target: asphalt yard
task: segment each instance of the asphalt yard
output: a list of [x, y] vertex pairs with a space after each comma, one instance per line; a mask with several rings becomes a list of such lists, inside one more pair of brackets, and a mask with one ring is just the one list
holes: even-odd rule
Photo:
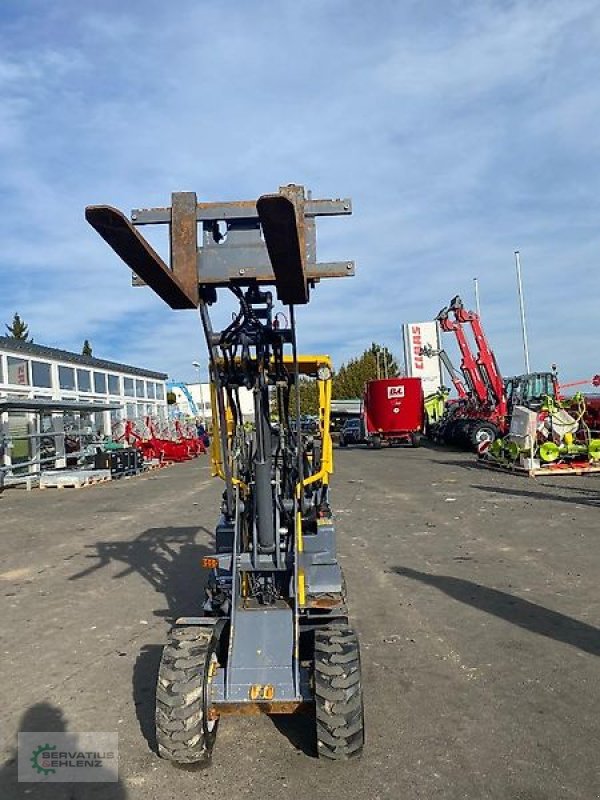
[[[313, 798], [521, 800], [589, 800], [600, 797], [600, 684], [597, 658], [600, 654], [600, 476], [533, 479], [485, 471], [467, 454], [425, 447], [418, 449], [337, 449], [331, 499], [337, 516], [339, 553], [346, 577], [353, 620], [360, 635], [368, 739], [362, 761], [328, 765], [316, 759], [311, 718], [223, 718], [211, 767], [202, 771], [179, 769], [156, 757], [153, 723], [153, 688], [163, 641], [173, 618], [196, 612], [202, 595], [201, 557], [210, 551], [222, 486], [210, 478], [206, 458], [131, 479], [79, 489], [35, 491], [7, 490], [0, 498], [0, 535], [2, 759], [0, 793], [2, 800], [25, 797], [57, 800], [170, 798]], [[17, 784], [16, 737], [18, 731], [103, 731], [119, 733], [119, 782], [115, 784]]]

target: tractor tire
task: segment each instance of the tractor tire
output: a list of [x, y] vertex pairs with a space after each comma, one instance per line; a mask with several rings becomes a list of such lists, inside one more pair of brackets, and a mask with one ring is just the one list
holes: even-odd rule
[[381, 449], [382, 444], [380, 435], [375, 435], [371, 437], [371, 444], [374, 450], [375, 449]]
[[167, 643], [163, 649], [159, 670], [156, 691], [156, 734], [159, 756], [180, 765], [209, 761], [217, 734], [218, 720], [207, 720], [206, 683], [210, 665], [217, 660], [213, 644], [213, 631], [199, 626], [180, 626], [172, 629]]
[[444, 443], [448, 445], [455, 445], [455, 432], [457, 421], [455, 420], [450, 420], [445, 426], [443, 430], [442, 437]]
[[346, 760], [360, 756], [364, 745], [364, 718], [359, 645], [357, 636], [349, 626], [332, 627], [315, 630], [314, 661], [316, 729], [318, 757], [330, 760]]
[[498, 436], [498, 428], [493, 424], [482, 420], [480, 421], [474, 421], [467, 430], [468, 443], [474, 452], [479, 452], [479, 447], [483, 441], [489, 441], [491, 444]]

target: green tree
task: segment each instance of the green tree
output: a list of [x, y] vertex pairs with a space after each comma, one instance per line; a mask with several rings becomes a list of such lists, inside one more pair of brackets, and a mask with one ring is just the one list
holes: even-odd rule
[[400, 370], [397, 362], [387, 347], [372, 342], [370, 347], [359, 356], [350, 360], [342, 365], [334, 377], [333, 386], [333, 397], [338, 399], [347, 398], [361, 398], [367, 381], [379, 378], [392, 378], [400, 376]]
[[11, 325], [6, 324], [6, 328], [8, 332], [9, 337], [20, 340], [32, 342], [34, 340], [30, 337], [29, 332], [28, 325], [22, 321], [19, 314], [15, 312], [12, 323]]
[[82, 355], [87, 356], [91, 356], [93, 355], [91, 346], [88, 339], [85, 339], [83, 344], [82, 351]]
[[[300, 400], [300, 406], [301, 414], [319, 415], [319, 398], [317, 380], [300, 375], [298, 388]], [[290, 394], [290, 417], [296, 417], [296, 396], [295, 387], [292, 387]]]

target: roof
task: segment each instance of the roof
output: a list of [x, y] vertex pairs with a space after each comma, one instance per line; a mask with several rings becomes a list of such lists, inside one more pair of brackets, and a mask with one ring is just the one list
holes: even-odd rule
[[[324, 366], [328, 367], [331, 373], [333, 367], [332, 362], [329, 355], [297, 355], [298, 372], [303, 375], [315, 376], [319, 367]], [[290, 366], [295, 365], [294, 357], [290, 355], [284, 355], [283, 360], [284, 364]]]
[[160, 380], [167, 380], [167, 374], [148, 370], [132, 366], [75, 353], [69, 351], [44, 346], [11, 337], [0, 336], [0, 351], [6, 351], [23, 355], [66, 362], [98, 369], [123, 372], [133, 375]]
[[57, 401], [50, 399], [11, 399], [0, 398], [0, 412], [12, 410], [39, 411], [66, 411], [95, 412], [112, 410], [116, 410], [123, 407], [119, 404], [106, 404], [89, 402], [67, 401]]

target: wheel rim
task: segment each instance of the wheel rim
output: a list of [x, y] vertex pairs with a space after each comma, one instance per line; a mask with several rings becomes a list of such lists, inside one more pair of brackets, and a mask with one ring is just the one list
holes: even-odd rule
[[477, 444], [481, 444], [485, 442], [491, 442], [495, 439], [492, 433], [489, 429], [483, 428], [476, 431], [475, 440]]

